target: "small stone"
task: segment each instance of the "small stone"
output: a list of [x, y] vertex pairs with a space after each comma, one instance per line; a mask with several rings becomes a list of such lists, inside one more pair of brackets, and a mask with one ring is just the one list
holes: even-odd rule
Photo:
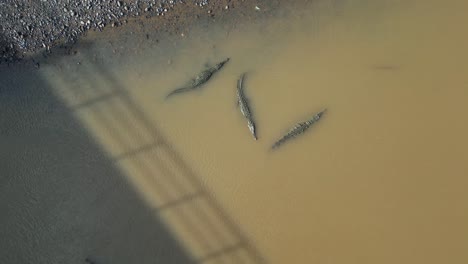
[[122, 1], [117, 1], [118, 8], [119, 7], [121, 7], [123, 3]]
[[225, 9], [228, 10], [229, 8], [228, 4], [227, 6], [226, 4]]

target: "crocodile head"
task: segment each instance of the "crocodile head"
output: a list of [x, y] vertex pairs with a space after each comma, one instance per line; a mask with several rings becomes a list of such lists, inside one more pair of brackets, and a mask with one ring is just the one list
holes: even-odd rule
[[324, 109], [315, 115], [314, 118], [315, 121], [318, 121], [327, 110], [326, 108]]

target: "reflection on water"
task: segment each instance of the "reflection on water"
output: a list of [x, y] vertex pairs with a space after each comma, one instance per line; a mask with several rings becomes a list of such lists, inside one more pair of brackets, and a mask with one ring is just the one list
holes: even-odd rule
[[[468, 127], [463, 114], [468, 112], [467, 98], [468, 39], [464, 33], [468, 5], [461, 1], [382, 1], [378, 3], [323, 0], [277, 17], [241, 24], [226, 31], [225, 27], [193, 28], [182, 37], [158, 41], [146, 40], [145, 34], [122, 35], [120, 40], [100, 40], [92, 48], [79, 51], [75, 57], [64, 58], [59, 66], [49, 65], [40, 70], [54, 86], [54, 91], [65, 101], [139, 191], [147, 203], [154, 208], [164, 208], [166, 204], [179, 203], [177, 211], [165, 210], [158, 212], [195, 259], [215, 262], [220, 241], [224, 243], [221, 248], [233, 253], [237, 259], [226, 259], [227, 264], [255, 261], [255, 254], [249, 251], [255, 245], [270, 263], [463, 263], [467, 261], [468, 231], [468, 198], [465, 190], [468, 152]], [[242, 72], [249, 72], [248, 93], [257, 128], [258, 141], [254, 141], [237, 107], [236, 84]], [[232, 60], [201, 88], [164, 101], [165, 96], [191, 79], [208, 64], [212, 65], [229, 56]], [[307, 119], [324, 108], [328, 109], [326, 117], [305, 133], [274, 152], [268, 151], [272, 144], [297, 123]], [[245, 234], [252, 247], [238, 247], [238, 237], [244, 237], [224, 222], [210, 203], [212, 199], [220, 202]], [[174, 154], [178, 152], [190, 170], [181, 166]], [[185, 221], [196, 221], [195, 228], [186, 229]], [[210, 198], [197, 200], [200, 190]], [[196, 175], [196, 184], [185, 175]], [[203, 243], [198, 239], [210, 233]]]

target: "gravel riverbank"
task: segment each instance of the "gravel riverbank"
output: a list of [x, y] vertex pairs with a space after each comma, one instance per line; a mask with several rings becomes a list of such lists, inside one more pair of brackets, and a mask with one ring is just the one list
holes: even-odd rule
[[178, 28], [185, 23], [201, 18], [216, 18], [232, 12], [247, 13], [257, 12], [263, 8], [267, 9], [276, 5], [279, 1], [251, 0], [219, 0], [215, 1], [201, 0], [88, 0], [79, 1], [58, 0], [7, 0], [0, 3], [0, 63], [4, 62], [13, 63], [39, 51], [48, 51], [53, 47], [61, 43], [74, 44], [80, 36], [90, 30], [100, 31], [107, 27], [119, 28], [132, 19], [144, 19], [152, 17], [159, 17], [155, 21], [160, 24], [160, 30], [170, 31]]

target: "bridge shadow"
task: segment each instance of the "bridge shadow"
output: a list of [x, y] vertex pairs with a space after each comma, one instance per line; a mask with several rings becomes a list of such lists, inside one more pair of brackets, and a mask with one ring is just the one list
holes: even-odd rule
[[125, 176], [115, 166], [112, 160], [108, 157], [66, 106], [51, 93], [49, 85], [37, 74], [37, 70], [33, 67], [17, 65], [8, 67], [4, 65], [0, 69], [0, 235], [0, 255], [3, 263], [85, 263], [85, 259], [98, 264], [113, 263], [196, 263], [175, 238], [165, 223], [155, 217], [151, 209], [146, 206], [139, 195], [128, 183]]
[[[0, 237], [5, 238], [0, 240], [0, 255], [10, 263], [82, 263], [86, 261], [98, 264], [105, 263], [267, 263], [254, 246], [200, 182], [199, 178], [167, 140], [157, 126], [128, 94], [126, 90], [104, 66], [94, 62], [85, 51], [88, 70], [95, 72], [112, 90], [100, 91], [99, 85], [90, 84], [98, 95], [73, 105], [66, 104], [53, 93], [50, 84], [42, 78], [35, 68], [21, 65], [0, 68], [0, 169], [2, 173], [0, 177]], [[116, 155], [110, 155], [77, 118], [77, 111], [86, 110], [98, 123], [102, 132], [122, 150]], [[158, 206], [150, 206], [129, 181], [129, 176], [142, 178], [158, 196]], [[136, 124], [150, 136], [150, 140], [140, 144], [129, 142], [125, 137], [137, 138], [141, 136], [134, 128]], [[118, 168], [122, 163], [131, 164], [135, 175], [127, 175]], [[74, 82], [69, 76], [61, 76], [65, 82]], [[60, 56], [46, 59], [51, 63]]]

